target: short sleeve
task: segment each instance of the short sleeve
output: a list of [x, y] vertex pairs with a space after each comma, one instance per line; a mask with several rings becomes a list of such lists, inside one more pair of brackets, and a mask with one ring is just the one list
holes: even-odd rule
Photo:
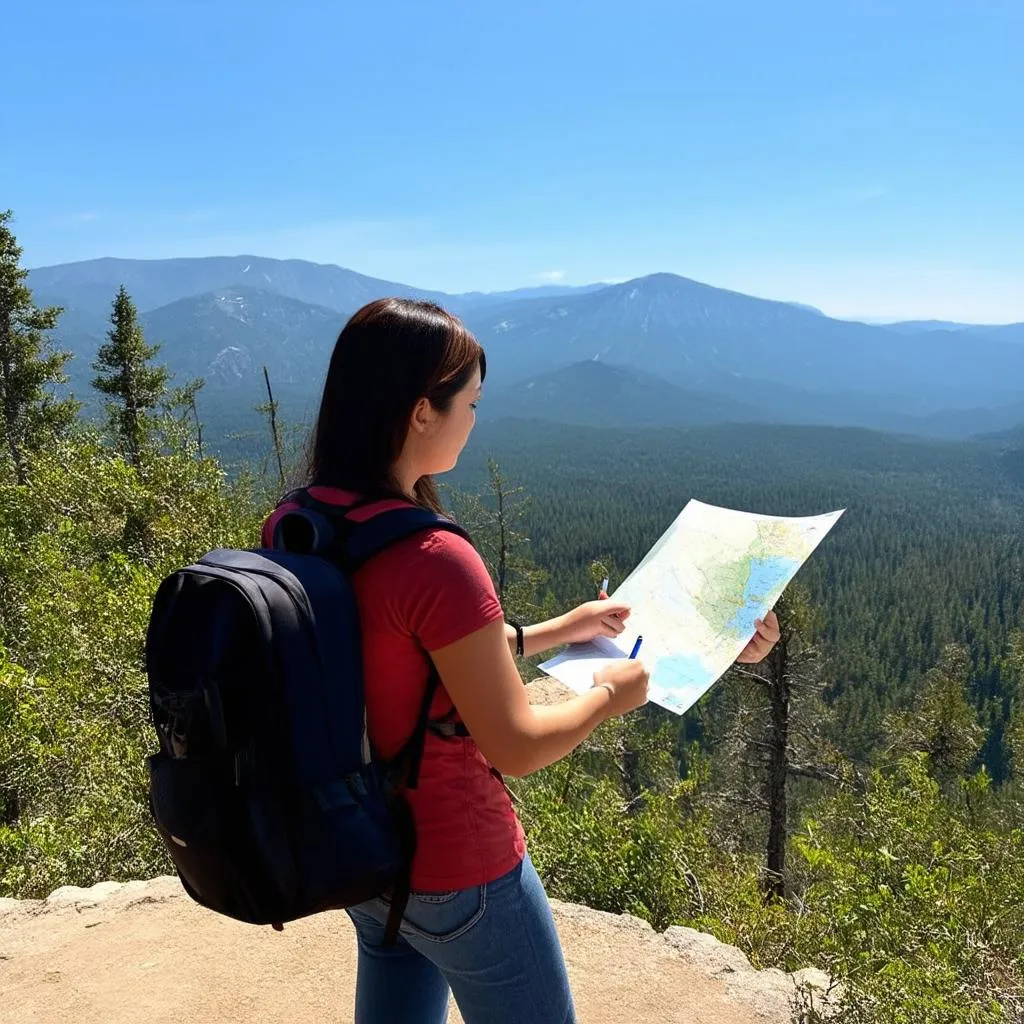
[[405, 625], [427, 651], [434, 651], [452, 644], [504, 616], [492, 580], [480, 555], [464, 538], [448, 531], [436, 530], [404, 541], [387, 554], [395, 556], [396, 583], [395, 606]]

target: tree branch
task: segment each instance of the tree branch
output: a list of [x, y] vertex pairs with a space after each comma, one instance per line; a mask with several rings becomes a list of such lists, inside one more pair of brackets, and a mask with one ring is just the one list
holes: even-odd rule
[[787, 768], [787, 773], [821, 782], [827, 782], [836, 785], [841, 784], [841, 777], [832, 770], [820, 766], [789, 764]]
[[714, 795], [720, 800], [725, 803], [743, 807], [752, 808], [759, 811], [768, 811], [768, 806], [767, 802], [760, 798], [752, 797], [743, 797], [727, 793], [718, 793]]

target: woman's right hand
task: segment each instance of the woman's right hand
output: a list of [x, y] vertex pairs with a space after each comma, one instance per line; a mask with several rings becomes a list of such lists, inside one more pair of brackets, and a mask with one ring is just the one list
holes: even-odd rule
[[612, 688], [611, 703], [609, 710], [611, 715], [622, 715], [645, 704], [648, 698], [649, 673], [641, 661], [634, 659], [617, 659], [594, 673], [594, 686], [606, 685]]

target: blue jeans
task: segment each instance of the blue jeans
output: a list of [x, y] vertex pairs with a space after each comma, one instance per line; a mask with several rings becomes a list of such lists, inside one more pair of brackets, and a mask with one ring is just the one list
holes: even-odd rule
[[445, 1024], [450, 989], [467, 1024], [575, 1024], [575, 1013], [562, 953], [542, 883], [528, 857], [512, 871], [491, 883], [452, 892], [437, 893], [415, 892], [411, 895], [397, 943], [389, 948], [382, 943], [389, 906], [382, 898], [348, 909], [357, 930], [358, 949], [355, 1024]]

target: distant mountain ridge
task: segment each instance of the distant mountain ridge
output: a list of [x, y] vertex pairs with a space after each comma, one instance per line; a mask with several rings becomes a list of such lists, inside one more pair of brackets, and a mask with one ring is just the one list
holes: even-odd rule
[[868, 427], [885, 432], [941, 439], [963, 439], [1000, 430], [1011, 436], [1015, 424], [1024, 424], [1024, 401], [992, 408], [944, 409], [929, 414], [903, 410], [881, 399], [846, 393], [811, 393], [761, 382], [745, 390], [738, 388], [729, 393], [689, 391], [633, 367], [612, 365], [592, 359], [526, 378], [509, 387], [486, 386], [479, 414], [483, 423], [503, 418], [600, 427], [701, 426], [735, 423], [783, 424], [828, 427]]
[[140, 309], [148, 310], [221, 289], [245, 286], [330, 309], [351, 312], [372, 299], [391, 294], [442, 302], [450, 297], [442, 293], [380, 280], [340, 267], [297, 260], [280, 260], [245, 255], [232, 257], [181, 258], [162, 260], [130, 260], [106, 258], [31, 270], [28, 283], [40, 301], [58, 301], [84, 313], [106, 315], [115, 291], [123, 283]]
[[140, 309], [145, 311], [220, 289], [239, 287], [253, 288], [350, 314], [370, 300], [388, 295], [432, 300], [459, 312], [523, 298], [548, 298], [600, 289], [602, 284], [579, 286], [545, 285], [492, 293], [476, 292], [455, 295], [370, 277], [335, 265], [243, 255], [231, 257], [212, 257], [141, 260], [106, 258], [33, 269], [28, 280], [39, 301], [54, 301], [86, 314], [107, 316], [114, 292], [123, 283]]
[[1000, 343], [1000, 330], [1013, 334], [1016, 324], [972, 337], [967, 343], [957, 334], [927, 332], [898, 339], [886, 328], [835, 320], [782, 302], [760, 299], [667, 274], [656, 274], [590, 293], [490, 307], [467, 318], [488, 353], [489, 362], [513, 379], [589, 358], [639, 367], [691, 390], [730, 391], [748, 381], [771, 382], [802, 390], [904, 396], [934, 411], [944, 405], [1012, 402], [1024, 379], [1024, 347]]
[[970, 330], [978, 326], [965, 323], [939, 320], [912, 320], [908, 321], [900, 321], [879, 324], [896, 332], [913, 334], [928, 331], [951, 331]]
[[549, 285], [503, 293], [451, 295], [372, 278], [341, 267], [245, 256], [153, 261], [104, 259], [33, 270], [29, 276], [37, 301], [65, 305], [56, 340], [77, 355], [69, 370], [77, 390], [87, 389], [91, 363], [107, 329], [110, 301], [123, 282], [140, 308], [148, 340], [161, 344], [160, 358], [180, 379], [202, 375], [221, 397], [207, 393], [205, 400], [234, 408], [259, 401], [262, 365], [304, 406], [319, 388], [334, 340], [347, 315], [372, 298], [397, 294], [437, 301], [461, 315], [487, 350], [489, 402], [516, 415], [542, 415], [564, 422], [594, 423], [593, 410], [601, 408], [606, 421], [639, 424], [729, 421], [836, 423], [955, 436], [1010, 429], [1024, 406], [1024, 323], [1005, 327], [872, 325], [836, 320], [801, 304], [761, 299], [668, 274], [656, 274], [623, 283], [575, 288]]
[[947, 321], [926, 320], [924, 321], [903, 321], [883, 325], [888, 329], [903, 334], [920, 334], [928, 332], [961, 333], [970, 336], [985, 336], [1004, 342], [1024, 344], [1024, 323], [1018, 323], [999, 325], [959, 323]]
[[300, 383], [322, 375], [339, 327], [338, 311], [255, 288], [233, 286], [171, 303], [141, 315], [146, 337], [162, 342], [161, 357], [176, 374], [191, 377], [200, 376], [224, 386], [246, 382], [246, 378], [259, 373], [263, 364], [273, 368], [274, 379], [284, 383]]
[[486, 419], [507, 418], [537, 419], [588, 426], [623, 427], [722, 423], [754, 420], [750, 407], [726, 397], [687, 392], [657, 376], [626, 366], [614, 366], [594, 359], [535, 376], [486, 396], [481, 405], [481, 415]]

